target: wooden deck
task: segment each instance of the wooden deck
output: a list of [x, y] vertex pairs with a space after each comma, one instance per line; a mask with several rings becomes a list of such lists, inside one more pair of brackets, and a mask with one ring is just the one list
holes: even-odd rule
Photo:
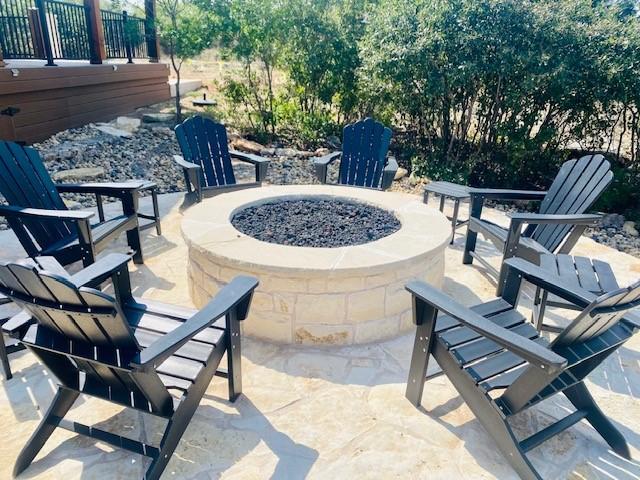
[[22, 141], [28, 143], [40, 141], [59, 131], [93, 122], [106, 121], [141, 107], [170, 99], [168, 80], [169, 70], [167, 65], [159, 63], [127, 64], [101, 64], [100, 65], [78, 64], [54, 67], [26, 67], [9, 65], [0, 69], [0, 112], [12, 106], [20, 111], [13, 116], [0, 115], [0, 139]]

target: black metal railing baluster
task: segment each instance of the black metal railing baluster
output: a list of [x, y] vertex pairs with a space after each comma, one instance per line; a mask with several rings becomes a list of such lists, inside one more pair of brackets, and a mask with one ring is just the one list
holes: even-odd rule
[[47, 20], [47, 12], [46, 8], [45, 0], [35, 0], [35, 4], [38, 11], [43, 39], [43, 44], [46, 58], [47, 62], [46, 66], [55, 66], [53, 58], [53, 52], [51, 42], [51, 37]]
[[123, 28], [123, 36], [125, 44], [125, 48], [128, 61], [127, 63], [133, 63], [132, 56], [131, 42], [131, 38], [129, 26], [128, 21], [128, 12], [124, 10], [122, 14]]

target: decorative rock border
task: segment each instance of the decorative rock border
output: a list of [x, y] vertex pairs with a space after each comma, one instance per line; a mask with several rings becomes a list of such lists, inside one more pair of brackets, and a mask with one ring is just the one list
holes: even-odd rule
[[[427, 207], [415, 196], [350, 187], [321, 185], [271, 186], [227, 193], [205, 200], [187, 211], [182, 222], [182, 232], [189, 250], [188, 271], [189, 287], [193, 302], [199, 307], [205, 305], [216, 292], [236, 275], [245, 274], [259, 277], [260, 283], [254, 297], [250, 316], [243, 324], [245, 334], [281, 343], [326, 344], [360, 344], [389, 338], [411, 329], [411, 301], [403, 286], [411, 279], [421, 279], [440, 287], [444, 277], [444, 251], [450, 239], [450, 226], [445, 217], [434, 208]], [[373, 204], [393, 212], [403, 225], [398, 232], [373, 242], [360, 245], [335, 248], [294, 247], [263, 242], [238, 232], [231, 224], [230, 219], [240, 208], [282, 198], [299, 198], [308, 196], [337, 197]]]

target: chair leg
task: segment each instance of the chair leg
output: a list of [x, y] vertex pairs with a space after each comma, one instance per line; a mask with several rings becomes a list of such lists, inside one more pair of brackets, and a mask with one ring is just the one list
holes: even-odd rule
[[157, 192], [155, 188], [153, 191], [152, 189], [152, 197], [153, 211], [155, 219], [155, 226], [158, 237], [162, 235], [159, 208], [158, 203]]
[[475, 411], [476, 417], [492, 437], [496, 443], [499, 449], [511, 466], [523, 480], [542, 480], [542, 478], [535, 469], [526, 456], [526, 454], [519, 448], [518, 441], [507, 421], [500, 416], [494, 407], [487, 405], [487, 408], [478, 409], [479, 413]]
[[145, 480], [155, 480], [159, 479], [171, 457], [198, 406], [197, 401], [192, 406], [192, 402], [184, 402], [187, 403], [177, 409], [174, 415], [169, 421], [160, 444], [160, 451], [158, 457], [153, 460], [148, 468], [144, 477]]
[[586, 387], [583, 382], [581, 382], [567, 389], [563, 392], [573, 405], [580, 410], [585, 410], [588, 412], [586, 419], [608, 444], [615, 453], [627, 459], [631, 459], [631, 454], [627, 442], [621, 433], [600, 409]]
[[144, 264], [139, 226], [138, 226], [126, 232], [128, 244], [130, 248], [134, 251], [133, 260], [135, 264]]
[[8, 357], [8, 353], [6, 347], [3, 335], [0, 332], [0, 361], [2, 364], [3, 369], [5, 378], [5, 380], [9, 380], [12, 378], [12, 374]]
[[420, 406], [424, 388], [430, 354], [430, 339], [433, 329], [433, 325], [428, 322], [417, 326], [407, 385], [405, 395], [408, 400], [416, 407]]
[[29, 466], [56, 428], [62, 419], [73, 405], [80, 393], [60, 386], [43, 419], [19, 455], [14, 466], [13, 475], [17, 476]]
[[471, 195], [469, 210], [469, 222], [467, 228], [463, 258], [463, 264], [472, 264], [473, 260], [471, 253], [475, 251], [478, 233], [471, 228], [473, 223], [473, 218], [480, 219], [483, 207], [484, 198], [479, 196]]
[[233, 313], [229, 313], [227, 319], [227, 353], [229, 401], [234, 402], [242, 392], [241, 359], [241, 338], [239, 322]]
[[470, 253], [475, 251], [477, 239], [477, 232], [473, 231], [468, 227], [465, 242], [465, 246], [463, 256], [463, 264], [473, 264], [473, 258]]
[[520, 477], [525, 480], [542, 480], [542, 479], [519, 446], [519, 442], [515, 436], [505, 417], [488, 396], [477, 386], [475, 382], [459, 365], [445, 346], [435, 341], [432, 350], [434, 357], [446, 375], [477, 419], [496, 443], [497, 447]]
[[458, 222], [459, 206], [460, 200], [458, 199], [454, 199], [454, 205], [452, 217], [452, 237], [450, 243], [451, 244], [455, 243], [454, 242], [456, 230], [458, 226]]
[[535, 320], [535, 325], [538, 331], [541, 332], [543, 328], [543, 323], [546, 310], [546, 305], [548, 296], [548, 292], [537, 287], [534, 299], [534, 304], [533, 313]]

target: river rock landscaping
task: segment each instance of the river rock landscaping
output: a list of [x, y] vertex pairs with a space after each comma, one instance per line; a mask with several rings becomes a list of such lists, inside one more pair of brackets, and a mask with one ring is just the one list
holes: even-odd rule
[[[157, 182], [160, 194], [185, 190], [182, 171], [174, 165], [173, 155], [181, 153], [170, 124], [161, 122], [137, 122], [127, 117], [121, 117], [109, 124], [89, 125], [61, 132], [34, 146], [41, 152], [48, 170], [56, 180], [63, 182], [82, 181], [122, 181], [130, 179], [145, 179]], [[228, 137], [233, 148], [259, 154], [271, 158], [267, 182], [273, 184], [304, 184], [317, 183], [313, 172], [312, 157], [326, 154], [330, 149], [324, 148], [312, 152], [299, 150], [282, 145], [265, 146], [243, 138], [231, 131]], [[598, 242], [640, 258], [640, 237], [633, 222], [627, 222], [622, 215], [611, 214], [605, 216], [600, 228], [587, 230], [586, 235]], [[426, 180], [412, 176], [404, 176], [393, 183], [392, 190], [418, 194], [422, 194]], [[73, 209], [95, 206], [95, 199], [89, 196], [64, 194], [68, 207]], [[236, 178], [241, 182], [254, 180], [254, 166], [239, 162], [235, 166]], [[329, 168], [329, 180], [334, 182], [337, 177], [337, 162]], [[502, 210], [510, 210], [508, 206], [495, 205]], [[3, 220], [0, 228], [8, 228]], [[331, 144], [331, 150], [339, 146]]]

